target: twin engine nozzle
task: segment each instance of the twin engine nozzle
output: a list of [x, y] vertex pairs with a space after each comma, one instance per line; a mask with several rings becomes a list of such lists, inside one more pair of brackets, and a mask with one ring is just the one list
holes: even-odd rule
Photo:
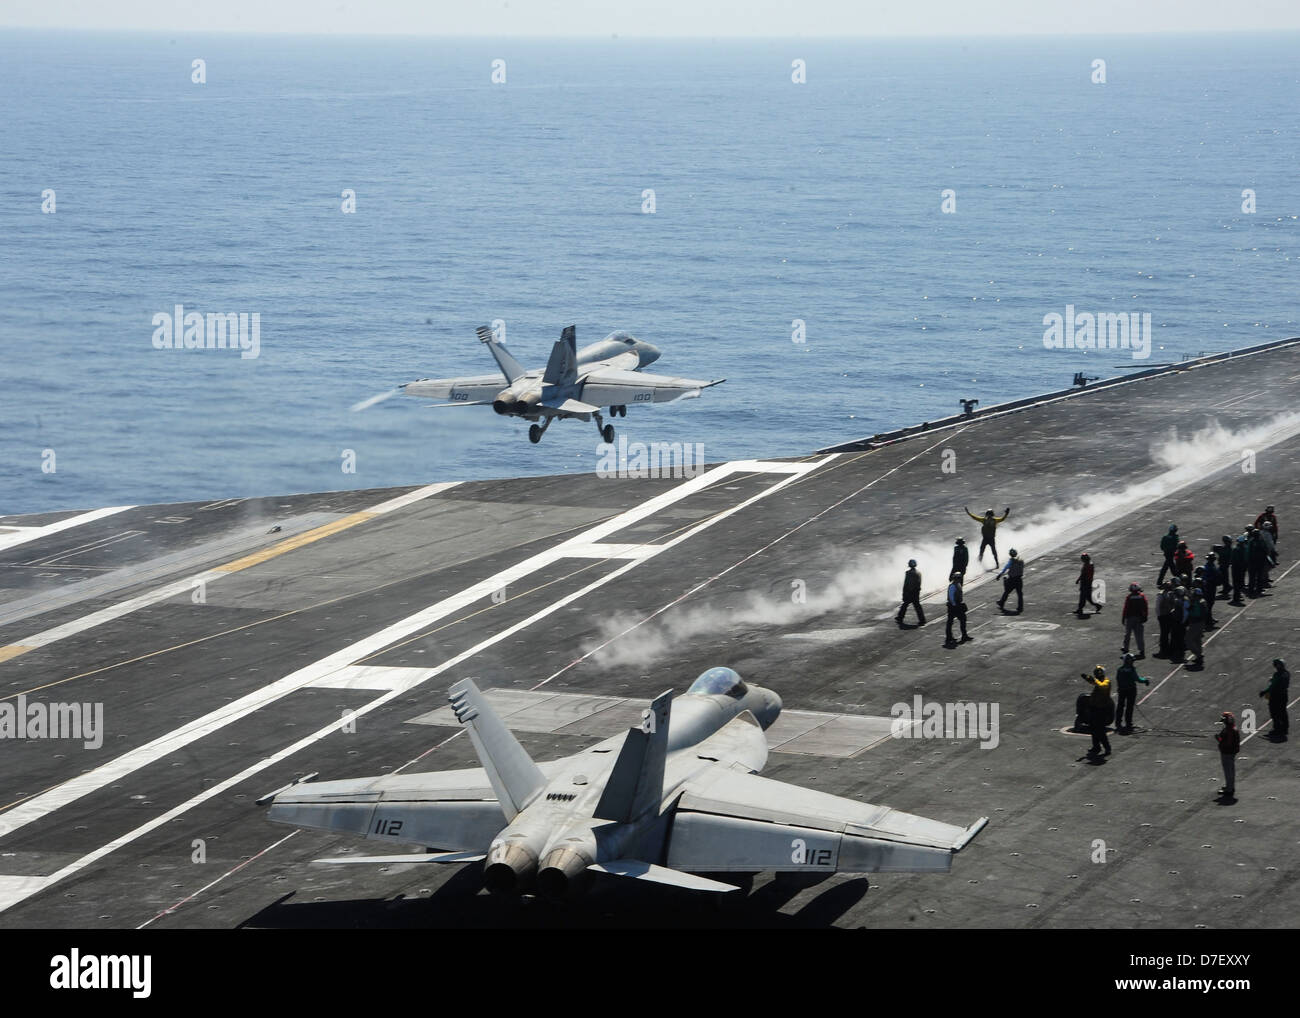
[[510, 389], [505, 389], [498, 394], [492, 405], [495, 412], [502, 415], [513, 415], [524, 416], [530, 413], [540, 400], [540, 393], [534, 390], [520, 393]]
[[484, 881], [486, 889], [492, 894], [519, 894], [534, 888], [539, 895], [551, 900], [561, 900], [585, 889], [589, 876], [587, 869], [591, 861], [583, 852], [563, 846], [552, 849], [539, 864], [537, 852], [527, 838], [508, 838], [492, 847], [484, 864]]
[[486, 889], [492, 894], [517, 894], [533, 883], [537, 873], [538, 858], [535, 852], [524, 839], [493, 845], [484, 864], [484, 880]]
[[537, 875], [537, 889], [539, 894], [547, 899], [557, 901], [581, 893], [590, 881], [589, 860], [585, 855], [570, 847], [557, 847], [547, 854]]

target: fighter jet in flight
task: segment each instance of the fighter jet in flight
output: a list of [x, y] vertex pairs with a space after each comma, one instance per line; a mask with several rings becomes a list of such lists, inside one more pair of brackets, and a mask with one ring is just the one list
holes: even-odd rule
[[701, 874], [723, 875], [742, 884], [756, 872], [948, 872], [953, 858], [988, 822], [984, 817], [965, 828], [757, 776], [769, 756], [765, 732], [783, 708], [775, 692], [747, 683], [729, 667], [706, 670], [682, 697], [661, 693], [643, 713], [641, 724], [577, 754], [551, 762], [535, 764], [471, 680], [461, 680], [449, 689], [453, 711], [467, 729], [483, 768], [297, 784], [274, 795], [268, 819], [302, 827], [356, 834], [375, 841], [426, 847], [424, 854], [324, 858], [329, 863], [483, 863], [484, 886], [494, 893], [534, 893], [553, 900], [574, 895], [598, 873], [717, 893], [735, 892], [737, 884]]
[[600, 408], [608, 405], [611, 416], [626, 416], [627, 406], [698, 397], [703, 389], [722, 383], [725, 379], [707, 381], [643, 373], [641, 369], [660, 358], [659, 349], [626, 333], [614, 332], [601, 341], [577, 350], [575, 326], [565, 327], [544, 369], [525, 370], [485, 325], [475, 330], [496, 361], [505, 380], [495, 375], [442, 379], [419, 379], [399, 387], [407, 395], [450, 401], [431, 406], [492, 406], [496, 413], [533, 422], [529, 430], [530, 442], [537, 443], [555, 418], [594, 419], [604, 442], [614, 442], [613, 424], [604, 424]]

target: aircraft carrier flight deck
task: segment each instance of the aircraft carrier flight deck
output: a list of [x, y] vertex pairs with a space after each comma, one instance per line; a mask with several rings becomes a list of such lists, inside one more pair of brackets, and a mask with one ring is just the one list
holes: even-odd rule
[[[1142, 378], [971, 415], [801, 458], [709, 464], [692, 477], [559, 476], [269, 497], [0, 517], [0, 704], [102, 704], [101, 741], [8, 737], [0, 745], [0, 928], [480, 928], [485, 927], [1282, 928], [1300, 911], [1296, 743], [1270, 739], [1263, 690], [1274, 658], [1300, 660], [1300, 339], [1234, 357], [1188, 363]], [[533, 760], [567, 756], [629, 727], [649, 700], [720, 664], [781, 695], [786, 711], [770, 732], [767, 777], [964, 826], [985, 815], [989, 825], [954, 857], [950, 874], [839, 874], [814, 884], [764, 875], [724, 910], [692, 891], [609, 879], [572, 903], [503, 898], [483, 892], [481, 866], [320, 866], [314, 859], [385, 851], [379, 843], [270, 824], [258, 799], [308, 774], [323, 780], [479, 766], [473, 748], [447, 707], [447, 687], [469, 676], [492, 695]], [[1160, 538], [1174, 522], [1200, 562], [1224, 534], [1236, 535], [1271, 503], [1281, 523], [1273, 587], [1239, 607], [1218, 602], [1200, 671], [1157, 658], [1153, 610], [1133, 734], [1111, 734], [1112, 754], [1089, 759], [1087, 736], [1069, 733], [1083, 672], [1120, 664], [1120, 602], [1133, 581], [1154, 601]], [[891, 738], [896, 704], [995, 705], [996, 737]], [[980, 532], [964, 510], [1012, 509], [998, 533], [999, 557], [1015, 546], [1027, 560], [1022, 614], [1000, 612], [995, 573], [974, 561]], [[945, 558], [958, 535], [971, 543], [969, 642], [945, 647]], [[1220, 802], [1216, 722], [1222, 711], [1255, 712], [1237, 763], [1237, 801]], [[903, 570], [922, 557], [926, 627], [895, 623]], [[1080, 553], [1088, 552], [1106, 586], [1103, 609], [1074, 614]]]

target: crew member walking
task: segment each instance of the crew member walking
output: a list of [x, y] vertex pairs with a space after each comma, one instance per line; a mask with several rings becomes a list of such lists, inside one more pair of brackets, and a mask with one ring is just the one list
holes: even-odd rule
[[1075, 582], [1079, 587], [1079, 594], [1078, 603], [1075, 614], [1080, 616], [1084, 614], [1083, 610], [1085, 602], [1092, 605], [1097, 612], [1101, 611], [1102, 605], [1095, 602], [1092, 597], [1092, 591], [1094, 579], [1094, 566], [1088, 554], [1084, 552], [1081, 556], [1082, 564], [1080, 574]]
[[1006, 574], [1004, 581], [1004, 594], [997, 604], [1001, 610], [1006, 611], [1006, 603], [1013, 591], [1017, 594], [1017, 613], [1023, 612], [1023, 594], [1022, 581], [1024, 569], [1024, 562], [1018, 555], [1017, 551], [1013, 548], [1009, 552], [1008, 562], [1004, 565], [998, 575], [1000, 577]]
[[920, 602], [920, 595], [922, 584], [922, 577], [917, 568], [917, 561], [913, 559], [908, 561], [908, 567], [904, 577], [902, 593], [902, 602], [896, 620], [899, 626], [903, 625], [905, 613], [909, 605], [915, 606], [920, 626], [926, 625], [925, 615]]

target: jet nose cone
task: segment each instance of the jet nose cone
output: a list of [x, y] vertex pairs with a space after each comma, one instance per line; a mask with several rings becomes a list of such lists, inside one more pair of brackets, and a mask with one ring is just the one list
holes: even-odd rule
[[653, 345], [640, 340], [640, 363], [642, 366], [650, 364], [659, 359], [661, 355], [661, 351]]
[[779, 716], [783, 707], [782, 701], [778, 694], [770, 690], [764, 690], [764, 696], [763, 703], [760, 709], [758, 719], [763, 728], [766, 729], [771, 726]]

